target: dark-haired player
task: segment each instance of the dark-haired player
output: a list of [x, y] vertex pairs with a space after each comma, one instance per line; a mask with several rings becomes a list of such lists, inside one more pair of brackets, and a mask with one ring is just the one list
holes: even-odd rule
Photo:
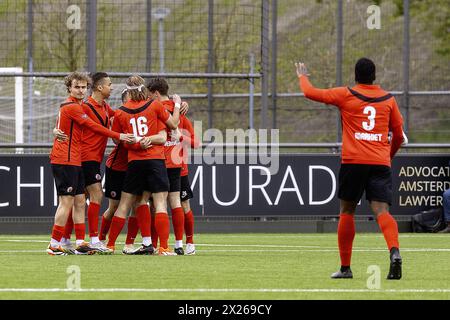
[[[312, 86], [309, 81], [306, 66], [302, 63], [295, 63], [300, 86], [306, 97], [312, 100], [337, 106], [341, 114], [343, 135], [342, 148], [342, 158], [339, 179], [340, 218], [338, 226], [338, 240], [341, 262], [340, 270], [332, 274], [332, 278], [353, 278], [350, 266], [353, 239], [355, 234], [354, 215], [358, 203], [364, 191], [383, 234], [390, 252], [390, 268], [387, 279], [401, 279], [402, 259], [399, 252], [398, 229], [396, 221], [388, 211], [392, 201], [391, 161], [403, 142], [403, 120], [394, 97], [379, 86], [372, 84], [375, 80], [375, 65], [370, 59], [360, 58], [355, 65], [355, 80], [357, 84], [352, 87], [340, 87], [328, 89], [318, 89]], [[392, 141], [389, 142], [388, 134], [392, 130]]]

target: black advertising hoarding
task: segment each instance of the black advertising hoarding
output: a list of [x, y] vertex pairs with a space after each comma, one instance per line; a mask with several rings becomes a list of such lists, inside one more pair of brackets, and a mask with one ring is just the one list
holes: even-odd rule
[[[195, 215], [216, 216], [241, 216], [314, 215], [337, 215], [339, 211], [339, 202], [337, 198], [338, 178], [340, 159], [338, 155], [297, 154], [281, 154], [277, 173], [271, 175], [268, 167], [261, 164], [249, 164], [248, 156], [242, 164], [212, 164], [190, 165], [190, 178], [195, 198], [190, 201]], [[48, 155], [0, 155], [0, 217], [29, 216], [53, 216], [57, 205], [57, 199]], [[449, 155], [418, 155], [408, 154], [396, 156], [393, 163], [393, 203], [390, 211], [394, 215], [411, 215], [425, 209], [442, 205], [442, 192], [450, 187], [450, 178]], [[357, 214], [370, 214], [368, 204], [364, 197], [357, 210]], [[107, 200], [104, 200], [103, 208], [106, 208]]]

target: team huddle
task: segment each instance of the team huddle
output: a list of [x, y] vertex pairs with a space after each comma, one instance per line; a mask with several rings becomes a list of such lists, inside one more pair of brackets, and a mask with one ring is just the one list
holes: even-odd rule
[[[82, 254], [111, 254], [115, 251], [116, 241], [128, 218], [126, 242], [122, 252], [129, 255], [172, 255], [195, 254], [195, 246], [193, 240], [194, 218], [189, 202], [193, 195], [189, 182], [187, 161], [188, 149], [198, 147], [192, 124], [186, 116], [189, 106], [175, 93], [170, 100], [168, 93], [169, 85], [164, 78], [153, 78], [147, 85], [142, 77], [136, 75], [128, 78], [122, 94], [122, 106], [114, 111], [105, 101], [111, 94], [111, 81], [106, 73], [98, 72], [90, 77], [82, 73], [74, 72], [67, 76], [65, 82], [70, 97], [60, 106], [56, 127], [53, 131], [55, 138], [50, 159], [59, 201], [47, 254], [53, 255]], [[103, 214], [99, 232], [99, 215], [103, 198], [102, 175], [100, 168], [109, 136], [117, 144], [107, 158], [105, 172], [105, 195], [109, 201], [108, 208]], [[170, 204], [175, 241], [173, 252], [169, 246], [170, 222], [166, 203]], [[87, 215], [90, 242], [85, 242], [85, 226], [86, 196], [89, 200]], [[135, 249], [134, 240], [140, 229], [143, 243]], [[84, 101], [87, 90], [92, 85], [92, 95]], [[70, 240], [73, 228], [75, 232], [75, 246]], [[183, 248], [183, 237], [186, 233], [186, 249]]]

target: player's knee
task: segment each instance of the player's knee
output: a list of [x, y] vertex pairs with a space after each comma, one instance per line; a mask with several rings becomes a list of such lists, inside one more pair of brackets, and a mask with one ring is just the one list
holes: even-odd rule
[[59, 205], [60, 207], [70, 209], [74, 204], [74, 197], [70, 196], [63, 196], [59, 197]]
[[102, 204], [101, 203], [103, 199], [103, 192], [101, 190], [97, 190], [91, 194], [90, 197], [90, 201], [98, 204]]
[[189, 200], [184, 200], [186, 201], [182, 201], [181, 204], [185, 213], [189, 212], [190, 210], [190, 205]]
[[108, 219], [108, 220], [112, 219], [112, 218], [117, 210], [118, 206], [118, 203], [110, 204], [112, 203], [110, 203], [108, 208], [106, 212], [105, 210], [104, 217]]
[[354, 214], [356, 209], [357, 203], [352, 201], [345, 201], [341, 200], [340, 207], [340, 212], [344, 214]]
[[169, 193], [169, 203], [171, 208], [176, 208], [181, 207], [180, 195], [179, 192], [171, 192], [173, 193]]
[[78, 211], [81, 211], [85, 209], [85, 202], [77, 201], [75, 201], [73, 205], [74, 209]]
[[155, 207], [155, 212], [167, 212], [167, 207], [165, 202], [159, 201], [155, 201], [154, 205]]
[[387, 203], [372, 201], [371, 204], [371, 208], [375, 216], [377, 217], [383, 213], [389, 212], [389, 206]]
[[115, 216], [125, 219], [132, 206], [132, 199], [126, 199], [128, 200], [122, 199], [119, 204], [117, 209], [115, 210], [114, 215]]

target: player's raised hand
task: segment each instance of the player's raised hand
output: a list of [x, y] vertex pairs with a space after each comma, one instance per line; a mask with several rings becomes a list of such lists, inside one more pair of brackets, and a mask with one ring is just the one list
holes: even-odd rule
[[180, 96], [176, 94], [175, 93], [172, 97], [172, 101], [173, 100], [175, 104], [177, 104], [181, 105], [181, 101], [182, 103]]
[[136, 139], [134, 135], [132, 134], [127, 134], [121, 133], [120, 136], [120, 141], [126, 142], [127, 143], [132, 144], [136, 142]]
[[309, 76], [309, 74], [307, 68], [305, 64], [301, 62], [297, 62], [299, 63], [295, 63], [296, 71], [298, 77], [302, 76]]
[[180, 112], [183, 116], [184, 115], [188, 112], [189, 108], [189, 104], [185, 101], [182, 101], [181, 104]]

